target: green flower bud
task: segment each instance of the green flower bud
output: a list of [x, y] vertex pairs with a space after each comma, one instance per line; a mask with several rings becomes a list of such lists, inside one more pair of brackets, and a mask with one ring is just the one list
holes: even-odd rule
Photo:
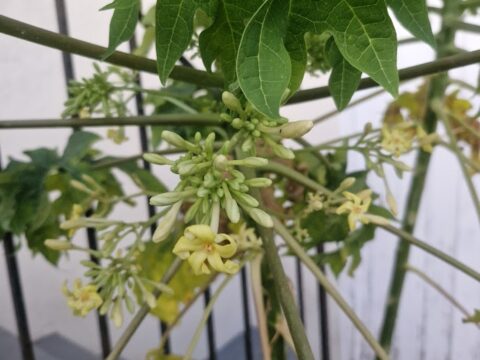
[[222, 100], [226, 107], [232, 111], [239, 113], [243, 113], [243, 109], [241, 104], [238, 98], [233, 94], [225, 90], [222, 94]]
[[232, 223], [237, 223], [240, 219], [240, 211], [237, 203], [233, 198], [230, 193], [230, 192], [226, 183], [222, 183], [223, 191], [224, 189], [225, 201], [225, 210], [227, 215], [229, 219]]
[[253, 207], [257, 207], [259, 204], [257, 200], [255, 198], [248, 194], [233, 190], [232, 189], [232, 193], [234, 197], [242, 206]]
[[239, 118], [235, 118], [235, 120], [234, 118], [231, 125], [236, 129], [239, 129], [243, 127], [244, 125], [244, 121]]
[[310, 131], [314, 124], [313, 121], [307, 120], [300, 120], [302, 121], [289, 122], [281, 126], [279, 130], [279, 135], [284, 138], [299, 138], [301, 137]]
[[88, 194], [92, 194], [95, 192], [89, 188], [83, 183], [77, 180], [73, 179], [71, 180], [70, 181], [70, 185], [77, 190], [84, 192]]
[[175, 133], [170, 131], [164, 130], [161, 135], [162, 139], [164, 140], [175, 147], [188, 150], [193, 151], [197, 150], [197, 146], [185, 140], [179, 135]]
[[347, 178], [343, 180], [336, 191], [338, 192], [342, 192], [346, 190], [352, 186], [355, 182], [357, 180], [353, 177], [347, 177]]
[[147, 153], [143, 154], [143, 159], [148, 162], [155, 164], [162, 165], [173, 165], [175, 162], [159, 154], [153, 153]]
[[259, 167], [264, 166], [268, 164], [268, 160], [264, 158], [258, 157], [248, 157], [246, 158], [237, 160], [233, 160], [229, 161], [229, 164], [233, 165], [249, 167]]
[[260, 225], [268, 228], [272, 228], [273, 226], [273, 221], [269, 214], [262, 210], [257, 208], [244, 208], [250, 217], [256, 222]]
[[222, 171], [225, 170], [229, 162], [228, 158], [224, 155], [220, 155], [216, 156], [213, 162], [214, 167], [217, 169]]
[[150, 200], [150, 204], [156, 206], [163, 206], [170, 205], [186, 198], [195, 194], [196, 190], [192, 189], [191, 190], [179, 191], [166, 192], [158, 195], [153, 196]]
[[44, 245], [52, 250], [61, 251], [72, 250], [73, 246], [70, 242], [62, 240], [54, 239], [48, 239], [44, 241]]
[[267, 187], [272, 185], [272, 180], [268, 178], [253, 178], [245, 181], [245, 184], [250, 187]]
[[152, 238], [153, 242], [159, 242], [163, 241], [167, 238], [171, 231], [174, 225], [178, 215], [180, 209], [183, 201], [179, 201], [172, 206], [165, 215], [161, 218], [155, 231]]

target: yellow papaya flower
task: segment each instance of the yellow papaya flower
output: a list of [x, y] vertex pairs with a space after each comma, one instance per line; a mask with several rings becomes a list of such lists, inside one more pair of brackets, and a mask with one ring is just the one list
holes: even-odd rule
[[205, 274], [210, 274], [212, 270], [225, 273], [232, 274], [236, 273], [239, 269], [238, 264], [228, 259], [234, 256], [237, 251], [238, 246], [234, 239], [230, 236], [226, 234], [215, 234], [208, 225], [193, 225], [186, 228], [183, 235], [177, 242], [173, 250], [174, 254], [183, 259], [188, 261], [196, 275]]
[[72, 309], [75, 316], [79, 316], [84, 317], [92, 310], [96, 309], [100, 307], [103, 301], [97, 291], [97, 286], [90, 284], [84, 286], [79, 278], [74, 280], [72, 291], [68, 289], [66, 282], [63, 284], [62, 291], [67, 298], [67, 302], [68, 306]]
[[346, 200], [341, 206], [337, 208], [336, 213], [340, 215], [341, 214], [348, 213], [348, 224], [351, 231], [355, 230], [358, 222], [365, 224], [373, 223], [378, 224], [388, 224], [388, 220], [380, 216], [368, 214], [368, 210], [372, 201], [371, 197], [372, 191], [368, 189], [369, 190], [364, 190], [356, 194], [349, 192], [344, 192], [343, 194]]
[[382, 139], [381, 146], [383, 149], [397, 157], [409, 151], [412, 147], [414, 135], [407, 127], [402, 126], [398, 126], [392, 127], [393, 126], [384, 125], [382, 128]]

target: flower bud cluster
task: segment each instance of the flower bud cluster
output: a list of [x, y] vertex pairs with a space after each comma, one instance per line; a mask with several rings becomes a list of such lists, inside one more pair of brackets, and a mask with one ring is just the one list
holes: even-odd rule
[[262, 226], [271, 227], [272, 223], [270, 216], [258, 207], [258, 201], [248, 193], [251, 187], [265, 187], [271, 185], [271, 180], [267, 178], [259, 178], [247, 179], [236, 167], [246, 167], [255, 168], [266, 165], [268, 161], [263, 158], [253, 156], [238, 160], [230, 158], [228, 154], [231, 145], [228, 141], [218, 150], [214, 149], [215, 134], [211, 133], [204, 141], [198, 132], [193, 142], [187, 141], [177, 134], [169, 131], [163, 131], [162, 138], [167, 142], [177, 148], [185, 150], [185, 155], [174, 161], [155, 154], [145, 154], [144, 159], [155, 164], [170, 165], [171, 171], [179, 175], [180, 180], [174, 191], [163, 193], [152, 197], [149, 202], [155, 206], [171, 206], [160, 221], [153, 237], [154, 241], [164, 241], [170, 233], [183, 203], [191, 204], [185, 215], [185, 223], [193, 221], [198, 224], [218, 224], [221, 209], [223, 209], [230, 222], [237, 223], [241, 220], [241, 211]]
[[241, 147], [243, 152], [251, 154], [256, 154], [256, 149], [257, 141], [263, 142], [276, 156], [286, 159], [293, 159], [294, 155], [293, 151], [285, 147], [280, 143], [281, 139], [292, 138], [299, 138], [308, 132], [313, 126], [313, 122], [305, 120], [303, 121], [289, 122], [284, 118], [272, 119], [268, 118], [256, 111], [250, 103], [243, 106], [239, 99], [232, 93], [225, 91], [222, 95], [222, 99], [228, 111], [221, 114], [222, 119], [230, 124], [234, 128], [238, 130], [237, 136], [242, 140]]

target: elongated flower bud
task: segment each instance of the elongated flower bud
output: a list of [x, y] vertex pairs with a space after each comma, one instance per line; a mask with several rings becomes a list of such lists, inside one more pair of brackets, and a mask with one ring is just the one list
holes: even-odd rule
[[272, 185], [272, 180], [268, 178], [253, 178], [245, 181], [245, 184], [250, 187], [267, 187]]
[[197, 191], [193, 189], [192, 190], [178, 191], [176, 191], [168, 192], [153, 196], [150, 200], [150, 204], [156, 206], [163, 206], [170, 205], [186, 198], [192, 195]]
[[243, 113], [243, 109], [241, 104], [237, 97], [233, 94], [225, 90], [222, 94], [222, 100], [226, 107], [231, 110], [238, 113]]
[[162, 139], [169, 143], [170, 144], [178, 148], [184, 149], [192, 151], [196, 150], [196, 146], [182, 138], [181, 136], [175, 133], [170, 131], [164, 130], [161, 135]]
[[229, 164], [248, 167], [259, 167], [264, 166], [268, 164], [268, 160], [264, 158], [260, 157], [245, 157], [247, 158], [237, 160], [233, 160], [229, 161]]
[[70, 242], [62, 240], [54, 239], [48, 239], [44, 241], [45, 246], [53, 250], [60, 251], [64, 251], [69, 250], [73, 248], [73, 246]]
[[157, 227], [153, 235], [152, 240], [155, 242], [160, 242], [166, 239], [170, 233], [175, 222], [180, 209], [182, 204], [182, 200], [173, 205], [165, 215], [159, 222]]
[[248, 194], [237, 191], [232, 191], [234, 197], [241, 205], [249, 207], [257, 207], [259, 204], [257, 200], [255, 198]]
[[302, 120], [301, 121], [289, 122], [281, 126], [279, 130], [279, 135], [284, 138], [297, 138], [301, 137], [310, 131], [314, 124], [311, 120]]
[[391, 211], [394, 216], [397, 216], [398, 212], [398, 208], [396, 200], [390, 190], [387, 191], [387, 197], [386, 195], [387, 202]]
[[175, 162], [161, 155], [154, 153], [144, 153], [143, 156], [144, 160], [151, 163], [161, 165], [173, 165], [174, 163]]
[[223, 183], [222, 186], [224, 191], [225, 201], [225, 210], [229, 219], [232, 223], [237, 223], [240, 219], [240, 211], [237, 203], [233, 198], [230, 193], [230, 192], [226, 183]]
[[269, 214], [262, 210], [257, 208], [247, 208], [247, 207], [243, 209], [245, 209], [250, 217], [256, 222], [262, 226], [269, 228], [273, 227], [273, 221]]
[[353, 177], [348, 177], [342, 181], [337, 190], [337, 191], [341, 192], [344, 191], [348, 189], [355, 183], [356, 179]]

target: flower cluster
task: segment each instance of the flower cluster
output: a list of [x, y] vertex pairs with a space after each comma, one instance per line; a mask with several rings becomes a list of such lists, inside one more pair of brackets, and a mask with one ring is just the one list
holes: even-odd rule
[[414, 141], [416, 140], [423, 151], [430, 152], [432, 151], [432, 144], [434, 144], [437, 139], [437, 134], [427, 134], [421, 126], [409, 121], [402, 121], [391, 124], [384, 124], [382, 128], [382, 132], [381, 147], [386, 151], [396, 157], [398, 157], [406, 153], [412, 149]]
[[313, 122], [306, 120], [291, 122], [284, 118], [272, 119], [268, 118], [256, 111], [250, 103], [243, 106], [238, 98], [232, 93], [225, 91], [222, 95], [222, 99], [228, 111], [221, 114], [222, 119], [228, 122], [233, 128], [237, 130], [236, 136], [241, 140], [241, 149], [246, 153], [255, 155], [258, 143], [261, 142], [277, 156], [286, 159], [293, 159], [294, 155], [293, 151], [283, 146], [278, 140], [289, 138], [299, 138], [308, 132], [313, 126]]
[[197, 133], [193, 143], [172, 132], [164, 131], [161, 136], [165, 141], [178, 148], [187, 152], [175, 162], [157, 154], [145, 154], [144, 159], [155, 164], [170, 165], [171, 171], [179, 175], [180, 180], [174, 191], [164, 193], [151, 197], [150, 204], [157, 206], [170, 206], [169, 210], [160, 221], [153, 237], [156, 242], [164, 240], [168, 237], [183, 203], [191, 204], [185, 215], [185, 223], [193, 220], [198, 224], [218, 224], [214, 228], [218, 228], [220, 209], [224, 210], [229, 220], [233, 223], [239, 223], [241, 216], [240, 209], [251, 218], [259, 224], [266, 227], [272, 227], [271, 217], [258, 207], [258, 201], [248, 193], [251, 187], [265, 187], [271, 185], [271, 180], [267, 178], [258, 178], [246, 179], [242, 172], [236, 169], [237, 166], [254, 168], [266, 165], [268, 160], [257, 157], [249, 157], [239, 160], [229, 158], [230, 142], [225, 142], [220, 149], [215, 150], [215, 133], [210, 134], [205, 140]]

